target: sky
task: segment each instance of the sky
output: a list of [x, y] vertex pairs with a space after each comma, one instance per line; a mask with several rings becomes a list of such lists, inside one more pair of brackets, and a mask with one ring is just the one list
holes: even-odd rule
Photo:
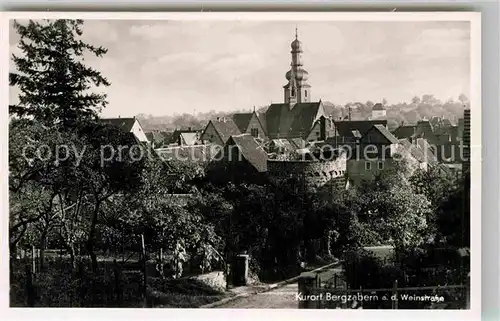
[[[98, 89], [107, 93], [109, 104], [102, 112], [101, 117], [130, 117], [141, 113], [157, 116], [214, 111], [249, 110], [253, 108], [283, 101], [283, 87], [286, 83], [285, 73], [289, 70], [291, 60], [290, 43], [294, 40], [296, 27], [303, 46], [304, 69], [308, 70], [312, 101], [330, 101], [336, 104], [351, 102], [382, 101], [383, 97], [390, 103], [409, 102], [414, 95], [432, 94], [439, 99], [457, 98], [462, 93], [469, 97], [470, 79], [470, 22], [385, 22], [247, 21], [189, 21], [85, 20], [83, 40], [108, 49], [108, 53], [102, 58], [89, 57], [84, 60], [110, 80], [112, 86]], [[11, 26], [10, 35], [10, 53], [20, 53], [16, 45], [19, 39]], [[10, 103], [17, 102], [17, 88], [10, 88]], [[11, 61], [10, 72], [15, 69]]]

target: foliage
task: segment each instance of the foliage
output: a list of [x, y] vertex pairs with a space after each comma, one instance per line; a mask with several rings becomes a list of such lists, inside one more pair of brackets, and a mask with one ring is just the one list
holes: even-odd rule
[[371, 231], [376, 233], [383, 242], [394, 246], [399, 249], [416, 246], [427, 241], [425, 237], [428, 231], [428, 222], [431, 217], [431, 212], [427, 198], [421, 194], [415, 194], [407, 182], [390, 175], [386, 176], [380, 176], [371, 181], [366, 181], [357, 189], [355, 198], [351, 200], [350, 208], [356, 213], [360, 222], [365, 223], [369, 223], [369, 227]]
[[19, 47], [23, 56], [12, 55], [12, 59], [17, 70], [9, 75], [10, 85], [19, 87], [21, 92], [18, 105], [9, 106], [10, 112], [21, 117], [30, 116], [48, 126], [58, 123], [68, 127], [83, 119], [95, 119], [100, 109], [106, 106], [106, 95], [91, 92], [95, 87], [111, 85], [107, 79], [103, 77], [101, 73], [84, 64], [85, 53], [89, 53], [101, 58], [107, 51], [104, 47], [98, 47], [85, 43], [81, 40], [83, 20], [46, 20], [42, 22], [30, 20], [27, 26], [14, 21], [14, 27], [20, 37]]
[[458, 248], [470, 246], [470, 222], [471, 218], [470, 205], [470, 188], [467, 184], [467, 177], [460, 184], [449, 193], [439, 205], [437, 209], [437, 217], [436, 222], [438, 233], [439, 243]]
[[425, 171], [420, 169], [414, 172], [410, 180], [412, 187], [416, 193], [425, 195], [432, 205], [433, 209], [437, 208], [458, 185], [457, 178], [451, 173], [441, 170], [438, 166], [434, 166]]

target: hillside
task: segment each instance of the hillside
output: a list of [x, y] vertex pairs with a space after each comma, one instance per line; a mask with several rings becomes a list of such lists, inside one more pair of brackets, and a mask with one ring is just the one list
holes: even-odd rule
[[[460, 95], [458, 100], [449, 99], [445, 103], [431, 95], [424, 95], [421, 97], [414, 96], [410, 102], [403, 102], [395, 104], [386, 104], [388, 123], [389, 129], [393, 130], [403, 123], [406, 124], [413, 124], [422, 119], [429, 119], [435, 116], [447, 118], [455, 125], [459, 118], [463, 117], [463, 110], [464, 106], [469, 104], [467, 97]], [[194, 115], [186, 113], [172, 116], [156, 116], [141, 114], [137, 115], [145, 131], [149, 132], [157, 130], [166, 131], [172, 131], [178, 128], [186, 129], [189, 128], [202, 130], [206, 125], [210, 119], [226, 116], [238, 112], [252, 112], [251, 108], [246, 110], [236, 110], [230, 113], [213, 111]], [[334, 119], [338, 119], [348, 117], [350, 107], [351, 119], [356, 120], [368, 119], [371, 115], [371, 109], [374, 103], [370, 101], [364, 103], [358, 102], [354, 102], [343, 105], [338, 105], [330, 101], [322, 101], [327, 115], [331, 115]], [[266, 111], [269, 106], [262, 106], [255, 109], [258, 113], [262, 113]]]

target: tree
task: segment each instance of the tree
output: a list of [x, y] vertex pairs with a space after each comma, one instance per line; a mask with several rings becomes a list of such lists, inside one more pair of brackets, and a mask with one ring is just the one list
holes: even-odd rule
[[33, 235], [40, 235], [33, 228], [35, 223], [39, 222], [42, 218], [48, 219], [52, 214], [57, 193], [48, 186], [57, 169], [57, 165], [54, 148], [54, 144], [63, 143], [62, 137], [57, 133], [33, 121], [24, 119], [22, 120], [13, 120], [9, 125], [9, 201], [10, 208], [9, 215], [9, 233], [11, 254], [15, 254], [18, 242], [28, 233], [29, 242], [31, 246], [38, 245], [38, 238]]
[[17, 70], [9, 75], [10, 85], [19, 87], [21, 92], [19, 96], [19, 104], [9, 106], [10, 113], [19, 117], [30, 116], [48, 126], [60, 124], [66, 127], [71, 126], [84, 119], [95, 119], [100, 109], [106, 106], [106, 94], [99, 94], [91, 92], [95, 87], [110, 85], [109, 81], [97, 71], [83, 63], [86, 51], [100, 58], [108, 51], [102, 47], [98, 47], [85, 43], [81, 40], [83, 20], [45, 20], [41, 22], [30, 20], [26, 26], [14, 21], [14, 27], [20, 36], [19, 47], [23, 56], [11, 55]]
[[463, 94], [460, 94], [458, 98], [458, 99], [462, 104], [463, 105], [468, 103], [469, 101], [468, 97]]
[[411, 185], [416, 193], [425, 195], [431, 203], [433, 209], [437, 209], [441, 204], [457, 186], [458, 182], [457, 178], [451, 173], [447, 171], [443, 171], [439, 166], [433, 166], [426, 171], [419, 169], [416, 170], [410, 178]]
[[382, 101], [382, 105], [386, 106], [388, 103], [387, 99], [385, 98], [383, 98]]
[[412, 104], [416, 104], [418, 105], [421, 101], [420, 97], [416, 96], [415, 95], [412, 99]]
[[[357, 197], [352, 201], [351, 208], [357, 215], [359, 221], [369, 226], [371, 231], [379, 236], [379, 240], [387, 244], [392, 245], [399, 251], [409, 247], [417, 246], [424, 243], [428, 236], [428, 219], [431, 213], [429, 206], [429, 202], [424, 194], [415, 194], [407, 180], [402, 179], [402, 176], [395, 173], [388, 172], [387, 174], [376, 177], [374, 180], [368, 181], [361, 185], [356, 192]], [[374, 244], [362, 244], [365, 246]]]

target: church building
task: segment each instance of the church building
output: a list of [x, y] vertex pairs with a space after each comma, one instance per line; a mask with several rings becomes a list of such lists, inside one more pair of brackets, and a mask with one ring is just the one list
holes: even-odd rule
[[322, 116], [326, 117], [322, 102], [312, 100], [311, 87], [308, 82], [308, 72], [303, 68], [302, 53], [303, 53], [302, 44], [298, 38], [297, 28], [295, 38], [291, 44], [291, 65], [290, 69], [286, 74], [287, 83], [283, 87], [283, 91], [284, 99], [283, 103], [277, 103], [271, 104], [262, 118], [262, 122], [270, 139], [295, 138], [300, 138], [309, 140], [314, 140], [311, 136], [311, 131], [316, 123]]

